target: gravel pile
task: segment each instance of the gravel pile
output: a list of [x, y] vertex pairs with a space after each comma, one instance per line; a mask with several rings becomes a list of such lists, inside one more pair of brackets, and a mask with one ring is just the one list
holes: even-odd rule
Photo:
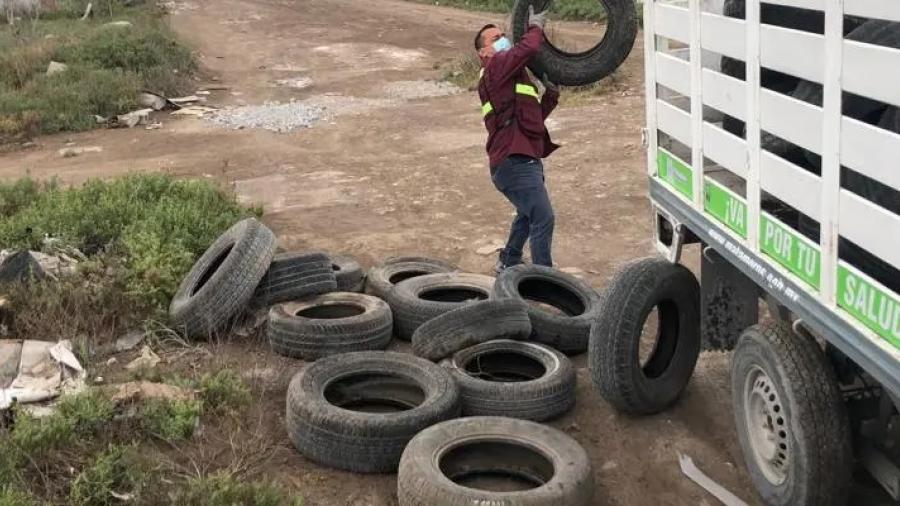
[[405, 101], [433, 97], [439, 97], [460, 93], [462, 89], [450, 83], [435, 81], [398, 81], [384, 85], [385, 98], [356, 97], [332, 93], [314, 96], [302, 101], [293, 101], [289, 103], [269, 102], [262, 105], [250, 105], [224, 109], [205, 117], [215, 124], [223, 127], [236, 129], [251, 128], [259, 128], [277, 132], [287, 132], [302, 128], [309, 128], [319, 121], [330, 120], [337, 116], [359, 114], [382, 108], [396, 106]]
[[412, 100], [415, 99], [446, 96], [456, 94], [464, 91], [452, 83], [441, 81], [420, 81], [397, 81], [386, 84], [383, 89], [389, 98], [394, 99]]
[[308, 128], [324, 117], [325, 111], [323, 106], [301, 102], [282, 103], [274, 102], [268, 102], [262, 105], [245, 106], [221, 110], [208, 118], [214, 123], [224, 127], [236, 129], [251, 128], [260, 128], [276, 132], [287, 132], [301, 128]]

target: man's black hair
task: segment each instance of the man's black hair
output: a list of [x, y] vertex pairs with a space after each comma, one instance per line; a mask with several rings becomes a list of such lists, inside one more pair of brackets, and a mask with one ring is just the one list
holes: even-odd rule
[[482, 36], [485, 31], [491, 28], [499, 28], [494, 24], [487, 24], [480, 29], [477, 33], [474, 42], [475, 47], [476, 51], [482, 49], [484, 46], [482, 40]]

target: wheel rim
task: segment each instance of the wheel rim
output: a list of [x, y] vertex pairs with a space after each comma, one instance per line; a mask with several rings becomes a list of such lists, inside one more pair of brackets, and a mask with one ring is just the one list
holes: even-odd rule
[[754, 366], [746, 378], [743, 395], [743, 405], [746, 429], [755, 463], [758, 468], [769, 482], [776, 486], [781, 485], [787, 479], [788, 465], [790, 458], [789, 430], [786, 417], [779, 394], [771, 378], [759, 366]]

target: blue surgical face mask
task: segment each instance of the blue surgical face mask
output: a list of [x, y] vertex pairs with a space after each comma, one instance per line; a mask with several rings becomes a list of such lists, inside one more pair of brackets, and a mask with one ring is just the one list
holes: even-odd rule
[[492, 45], [493, 49], [497, 52], [502, 52], [511, 49], [512, 45], [509, 39], [504, 36], [495, 41]]

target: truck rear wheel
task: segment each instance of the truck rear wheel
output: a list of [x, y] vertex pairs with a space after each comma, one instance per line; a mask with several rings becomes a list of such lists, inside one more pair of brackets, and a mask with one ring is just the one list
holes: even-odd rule
[[851, 481], [853, 459], [848, 418], [837, 382], [824, 354], [811, 338], [794, 334], [786, 324], [773, 322], [748, 328], [741, 336], [735, 351], [732, 368], [732, 402], [739, 439], [750, 476], [764, 503], [768, 505], [823, 506], [846, 504]]

